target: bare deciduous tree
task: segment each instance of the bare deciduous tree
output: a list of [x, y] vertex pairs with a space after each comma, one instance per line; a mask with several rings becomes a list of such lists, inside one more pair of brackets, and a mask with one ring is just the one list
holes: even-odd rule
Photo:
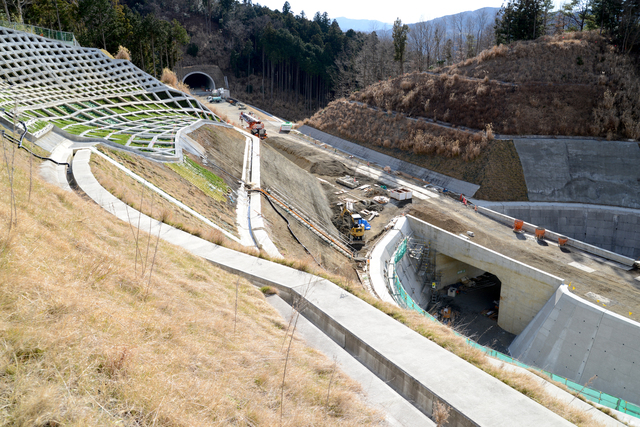
[[413, 30], [409, 33], [410, 43], [410, 48], [414, 56], [414, 68], [420, 72], [425, 71], [431, 65], [432, 57], [431, 57], [433, 46], [433, 26], [432, 22], [426, 22], [421, 19], [421, 21], [415, 24]]

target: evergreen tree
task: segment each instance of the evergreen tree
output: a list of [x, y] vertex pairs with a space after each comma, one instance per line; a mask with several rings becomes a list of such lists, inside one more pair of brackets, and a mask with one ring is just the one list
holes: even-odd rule
[[408, 25], [401, 23], [403, 22], [398, 17], [394, 23], [392, 33], [394, 48], [394, 61], [399, 62], [400, 66], [400, 74], [404, 74], [404, 68], [405, 54], [409, 29]]
[[532, 40], [544, 35], [545, 29], [543, 16], [545, 9], [545, 0], [510, 0], [507, 4], [502, 6], [496, 17], [495, 32], [496, 40], [497, 44], [507, 44], [519, 40]]

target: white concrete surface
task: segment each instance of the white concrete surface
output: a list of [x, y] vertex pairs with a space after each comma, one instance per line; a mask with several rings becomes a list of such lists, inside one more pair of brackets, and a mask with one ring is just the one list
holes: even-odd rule
[[[435, 427], [436, 425], [432, 420], [392, 389], [381, 379], [359, 362], [344, 349], [304, 317], [300, 316], [297, 321], [296, 334], [305, 340], [308, 345], [318, 350], [337, 364], [337, 368], [343, 371], [350, 377], [360, 383], [366, 398], [366, 403], [382, 411], [385, 415], [385, 421], [391, 426], [416, 426]], [[291, 306], [279, 297], [274, 295], [266, 299], [287, 321], [294, 313]]]
[[267, 284], [277, 287], [287, 298], [302, 298], [305, 302], [304, 315], [395, 390], [425, 413], [430, 414], [434, 400], [442, 401], [451, 406], [450, 424], [458, 426], [524, 427], [555, 426], [567, 426], [571, 424], [518, 392], [452, 354], [354, 296], [347, 293], [329, 281], [274, 263], [224, 248], [160, 223], [134, 211], [103, 189], [91, 174], [88, 162], [91, 153], [87, 150], [80, 150], [73, 162], [74, 175], [81, 189], [92, 199], [122, 220], [136, 224], [140, 222], [141, 228], [209, 260], [224, 269], [239, 274], [260, 285]]
[[640, 208], [640, 166], [640, 148], [637, 142], [582, 140], [557, 138], [559, 139], [514, 139], [514, 144], [520, 158], [528, 191], [528, 200], [538, 202], [569, 202]]
[[[569, 239], [567, 245], [588, 253], [595, 255], [622, 265], [623, 266], [631, 267], [635, 264], [635, 259], [594, 246], [575, 239]], [[503, 224], [513, 227], [515, 218], [482, 206], [478, 206], [478, 212]], [[563, 235], [556, 230], [545, 230], [545, 239], [550, 239], [557, 242], [559, 237]], [[529, 223], [525, 221], [522, 229], [534, 235], [537, 225]]]
[[407, 216], [411, 231], [417, 236], [426, 241], [430, 241], [437, 252], [443, 254], [484, 271], [490, 272], [498, 276], [502, 283], [501, 287], [500, 308], [498, 322], [499, 326], [511, 333], [517, 334], [523, 331], [559, 286], [563, 283], [563, 279], [552, 275], [501, 254], [411, 216]]
[[576, 296], [564, 285], [557, 290], [534, 319], [509, 347], [512, 356], [526, 364], [539, 367], [569, 379], [579, 384], [586, 384], [595, 375], [590, 387], [636, 404], [640, 403], [640, 323], [633, 321]]
[[395, 249], [405, 235], [402, 228], [408, 228], [405, 221], [396, 221], [396, 224], [377, 242], [370, 255], [369, 260], [369, 268], [371, 285], [377, 297], [381, 300], [399, 306], [391, 295], [389, 290], [387, 268], [388, 262]]
[[[39, 170], [40, 176], [48, 182], [52, 183], [65, 190], [72, 191], [67, 179], [67, 166], [63, 165], [59, 165], [52, 162], [45, 161], [40, 166]], [[69, 162], [72, 156], [73, 152], [72, 150], [73, 142], [65, 140], [61, 140], [51, 151], [50, 158], [60, 163], [65, 163]]]
[[625, 208], [581, 203], [521, 202], [495, 202], [477, 201], [478, 205], [509, 216], [552, 230], [568, 237], [629, 258], [640, 259], [640, 209]]
[[[509, 364], [489, 357], [489, 361], [498, 368], [515, 372], [530, 377], [541, 383], [547, 393], [558, 399], [584, 411], [589, 412], [592, 417], [605, 426], [622, 426], [620, 422], [595, 409], [593, 405], [576, 398], [571, 394], [529, 371], [518, 366]], [[407, 218], [400, 218], [396, 224], [397, 230], [389, 232], [392, 237], [385, 241], [381, 240], [378, 246], [383, 246], [386, 250], [380, 250], [372, 252], [372, 256], [380, 256], [377, 262], [386, 265], [392, 256], [398, 243], [404, 236], [412, 233]], [[425, 295], [415, 292], [411, 292], [412, 287], [417, 291], [420, 282], [408, 260], [406, 255], [396, 267], [398, 276], [406, 291], [415, 302], [423, 306], [426, 301]], [[640, 425], [640, 420], [620, 412], [614, 411], [619, 418], [629, 421], [631, 425], [636, 424]], [[384, 273], [376, 274], [378, 282], [383, 282], [388, 279]], [[371, 273], [372, 279], [375, 274]]]

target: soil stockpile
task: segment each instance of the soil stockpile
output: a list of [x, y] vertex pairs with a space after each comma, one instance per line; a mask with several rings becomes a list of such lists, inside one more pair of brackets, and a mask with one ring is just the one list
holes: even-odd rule
[[287, 139], [276, 137], [269, 137], [265, 142], [276, 149], [299, 167], [311, 173], [322, 176], [341, 177], [350, 174], [350, 170], [340, 161], [318, 154], [316, 150], [300, 144], [293, 143]]

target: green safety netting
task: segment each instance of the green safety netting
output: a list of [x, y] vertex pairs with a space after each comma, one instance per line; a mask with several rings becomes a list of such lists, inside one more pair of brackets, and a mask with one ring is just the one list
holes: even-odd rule
[[0, 26], [37, 35], [51, 39], [61, 41], [68, 44], [76, 45], [77, 43], [73, 33], [53, 30], [32, 25], [0, 20]]
[[[574, 382], [568, 379], [520, 362], [507, 355], [479, 344], [454, 331], [457, 334], [464, 337], [469, 345], [482, 351], [488, 355], [504, 362], [513, 364], [522, 368], [535, 370], [547, 376], [552, 380], [565, 385], [569, 389], [581, 395], [588, 400], [638, 418], [640, 418], [640, 406], [634, 404], [597, 390], [591, 389], [583, 385]], [[418, 312], [433, 321], [439, 323], [439, 321], [419, 306], [406, 292], [396, 272], [395, 264], [399, 262], [406, 254], [408, 238], [404, 238], [392, 256], [394, 266], [393, 295], [399, 305]]]
[[398, 248], [395, 255], [395, 263], [402, 259], [402, 258], [405, 254], [407, 249], [407, 239], [405, 238], [398, 247]]

